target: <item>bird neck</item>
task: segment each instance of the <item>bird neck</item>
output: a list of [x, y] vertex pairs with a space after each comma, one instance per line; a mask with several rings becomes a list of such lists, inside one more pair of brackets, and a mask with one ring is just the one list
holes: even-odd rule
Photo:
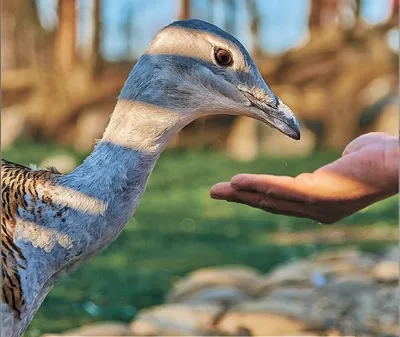
[[[103, 137], [97, 144], [94, 150], [79, 167], [69, 174], [62, 177], [58, 183], [63, 189], [63, 195], [70, 194], [75, 206], [70, 215], [69, 231], [79, 234], [79, 239], [75, 240], [73, 250], [83, 256], [89, 257], [98, 253], [117, 237], [129, 220], [138, 205], [146, 187], [148, 179], [160, 155], [170, 138], [180, 129], [178, 120], [173, 115], [168, 117], [166, 111], [155, 110], [141, 103], [118, 102]], [[74, 262], [78, 264], [83, 263], [80, 259]]]
[[[139, 150], [131, 149], [102, 140], [97, 144], [95, 149], [77, 169], [60, 179], [59, 184], [63, 189], [65, 200], [74, 200], [73, 209], [70, 213], [69, 231], [79, 233], [80, 239], [71, 238], [75, 242], [73, 250], [88, 255], [94, 255], [99, 252], [118, 236], [133, 214], [144, 192], [150, 175], [161, 153], [146, 153]], [[86, 238], [82, 241], [82, 236]]]
[[[167, 120], [171, 123], [163, 126], [159, 119], [166, 117], [148, 109], [145, 117], [146, 108], [140, 112], [132, 108], [140, 105], [132, 104], [128, 107], [120, 102], [117, 106], [102, 139], [97, 144], [94, 150], [79, 167], [69, 174], [61, 176], [57, 179], [52, 195], [63, 207], [68, 214], [64, 222], [59, 218], [54, 218], [49, 211], [55, 236], [49, 237], [49, 246], [46, 250], [31, 244], [24, 244], [24, 252], [26, 256], [31, 256], [30, 269], [20, 271], [23, 282], [27, 281], [23, 285], [27, 298], [23, 321], [20, 328], [25, 328], [50, 289], [58, 279], [68, 274], [100, 252], [116, 239], [135, 211], [145, 190], [148, 179], [161, 153], [171, 136], [179, 130], [171, 117]], [[57, 233], [62, 233], [63, 238], [67, 238], [67, 245], [58, 239]]]
[[179, 117], [176, 113], [158, 108], [145, 103], [128, 101], [118, 101], [102, 139], [97, 144], [94, 150], [76, 170], [62, 178], [62, 184], [68, 185], [69, 190], [78, 191], [79, 195], [83, 195], [96, 201], [96, 205], [101, 205], [107, 211], [107, 215], [112, 214], [112, 223], [120, 221], [127, 221], [135, 209], [146, 187], [148, 179], [161, 153], [165, 148], [169, 139], [181, 129]]
[[175, 134], [179, 132], [182, 127], [191, 121], [184, 121], [179, 113], [174, 111], [168, 110], [158, 106], [138, 101], [124, 100], [119, 100], [113, 112], [109, 123], [104, 133], [102, 140], [113, 144], [118, 145], [147, 154], [159, 154], [163, 151], [171, 137]]

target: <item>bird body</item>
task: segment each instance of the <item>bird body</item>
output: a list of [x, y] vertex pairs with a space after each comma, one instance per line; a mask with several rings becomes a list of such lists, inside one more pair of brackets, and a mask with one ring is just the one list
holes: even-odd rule
[[2, 161], [2, 216], [1, 220], [2, 248], [2, 337], [20, 337], [55, 282], [100, 252], [118, 236], [136, 209], [145, 190], [148, 179], [161, 153], [165, 148], [169, 139], [196, 118], [209, 114], [224, 114], [245, 115], [261, 120], [294, 138], [299, 139], [298, 123], [290, 109], [270, 91], [244, 47], [227, 33], [215, 26], [199, 20], [187, 20], [173, 23], [161, 31], [152, 42], [149, 48], [134, 67], [123, 88], [102, 139], [96, 145], [94, 150], [82, 164], [69, 174], [63, 175], [54, 169], [40, 170]]

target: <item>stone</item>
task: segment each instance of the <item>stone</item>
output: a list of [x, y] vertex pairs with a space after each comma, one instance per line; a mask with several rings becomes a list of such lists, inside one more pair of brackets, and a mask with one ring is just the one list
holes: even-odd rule
[[260, 296], [268, 292], [277, 287], [282, 287], [294, 285], [297, 287], [304, 287], [315, 286], [321, 282], [326, 283], [333, 273], [329, 266], [315, 266], [311, 260], [298, 260], [278, 267], [269, 274], [263, 277], [258, 284], [255, 294]]
[[100, 336], [111, 336], [115, 337], [120, 336], [130, 336], [131, 334], [130, 330], [128, 325], [121, 322], [108, 321], [110, 322], [101, 322], [83, 326], [77, 329], [70, 330], [66, 331], [61, 334], [57, 335], [47, 334], [41, 337], [62, 336]]
[[178, 303], [195, 304], [208, 303], [212, 304], [223, 305], [233, 305], [240, 302], [251, 299], [251, 297], [244, 291], [235, 287], [225, 286], [216, 286], [212, 287], [201, 289], [182, 298]]
[[362, 254], [356, 251], [350, 250], [345, 250], [341, 252], [337, 251], [323, 253], [315, 257], [313, 261], [314, 261], [315, 266], [323, 267], [324, 266], [329, 266], [329, 268], [337, 277], [340, 276], [352, 274], [353, 275], [368, 275], [377, 262], [377, 257], [372, 254], [366, 253]]
[[281, 315], [306, 322], [309, 309], [307, 305], [310, 297], [313, 295], [314, 289], [310, 287], [306, 288], [299, 288], [295, 286], [286, 286], [288, 287], [278, 288], [273, 290], [261, 298], [256, 303], [246, 302], [242, 303], [241, 307], [247, 310], [256, 310]]
[[310, 258], [290, 262], [276, 268], [266, 275], [261, 276], [253, 269], [241, 266], [231, 266], [219, 268], [204, 268], [192, 273], [177, 283], [176, 288], [169, 294], [168, 300], [173, 303], [141, 311], [131, 326], [132, 333], [136, 335], [189, 335], [232, 335], [241, 336], [294, 335], [298, 336], [313, 335], [364, 335], [368, 337], [379, 335], [395, 336], [400, 330], [398, 322], [398, 304], [400, 293], [393, 285], [399, 280], [398, 250], [395, 246], [383, 257], [350, 249], [329, 251]]
[[153, 307], [140, 311], [135, 320], [131, 323], [130, 328], [131, 332], [135, 335], [148, 336], [160, 335], [169, 336], [193, 336], [206, 334], [211, 328], [214, 319], [221, 310], [219, 306], [213, 305], [196, 305], [174, 304], [167, 304]]
[[330, 250], [320, 253], [312, 259], [315, 261], [324, 263], [325, 262], [331, 262], [340, 260], [344, 260], [357, 258], [361, 256], [361, 254], [359, 251], [350, 249], [336, 250]]
[[394, 282], [399, 280], [399, 263], [395, 261], [385, 260], [384, 260], [380, 262], [372, 269], [372, 277], [378, 281], [383, 282]]
[[248, 331], [254, 336], [275, 336], [296, 335], [300, 332], [307, 330], [307, 324], [299, 320], [287, 316], [274, 313], [268, 311], [268, 308], [263, 307], [259, 301], [251, 301], [243, 303], [227, 312], [227, 314], [221, 318], [217, 326], [217, 330], [228, 334], [234, 335], [242, 329], [246, 329]]
[[308, 322], [314, 327], [324, 331], [328, 329], [335, 329], [339, 331], [341, 335], [353, 336], [357, 335], [374, 336], [379, 336], [392, 333], [399, 329], [398, 320], [398, 295], [394, 289], [386, 288], [376, 285], [370, 285], [352, 281], [348, 281], [328, 285], [315, 290], [306, 304], [308, 308]]
[[258, 273], [252, 268], [240, 266], [225, 266], [227, 267], [215, 268], [206, 268], [200, 269], [190, 274], [185, 278], [177, 282], [174, 288], [167, 296], [167, 303], [174, 303], [184, 301], [200, 291], [201, 291], [215, 287], [226, 287], [235, 288], [247, 294], [251, 295], [260, 278]]
[[341, 275], [335, 278], [332, 283], [336, 283], [337, 284], [347, 282], [356, 282], [363, 285], [370, 285], [374, 284], [374, 281], [370, 276], [357, 274], [347, 274], [345, 275]]

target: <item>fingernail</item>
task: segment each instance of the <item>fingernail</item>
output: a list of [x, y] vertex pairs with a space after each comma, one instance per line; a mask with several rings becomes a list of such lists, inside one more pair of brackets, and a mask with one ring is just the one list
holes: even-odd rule
[[220, 197], [219, 195], [212, 192], [210, 192], [210, 196], [213, 200], [214, 199], [220, 200], [221, 199], [221, 195]]

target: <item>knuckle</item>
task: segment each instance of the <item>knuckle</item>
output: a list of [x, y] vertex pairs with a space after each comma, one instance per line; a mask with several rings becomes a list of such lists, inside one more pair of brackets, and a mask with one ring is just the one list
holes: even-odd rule
[[260, 194], [259, 196], [258, 194], [257, 200], [257, 204], [261, 207], [265, 208], [266, 207], [270, 207], [270, 203], [268, 201], [264, 196]]

